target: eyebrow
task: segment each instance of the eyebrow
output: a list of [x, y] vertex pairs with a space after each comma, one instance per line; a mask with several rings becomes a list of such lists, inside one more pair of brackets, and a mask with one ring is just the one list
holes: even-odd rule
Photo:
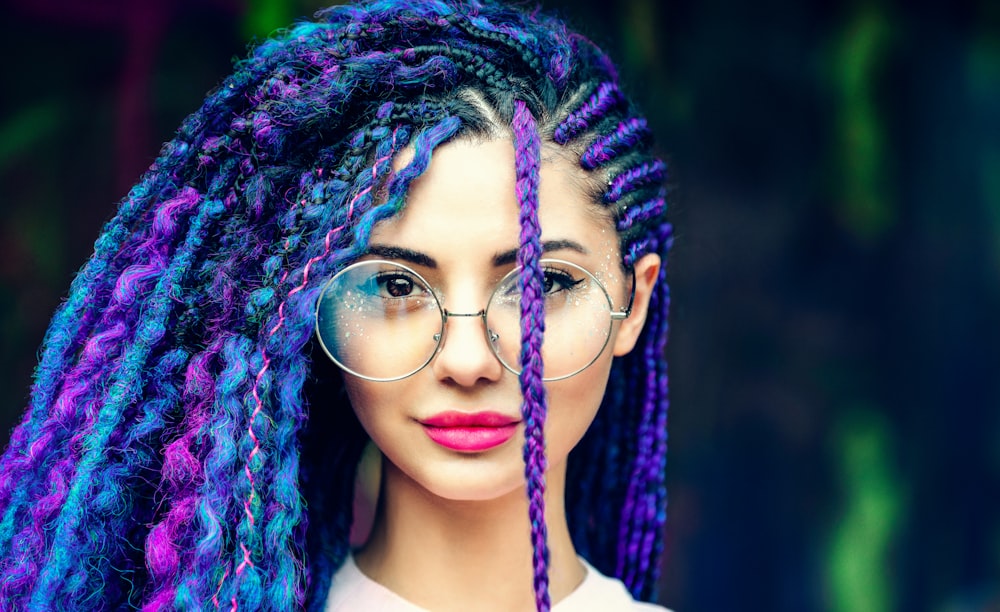
[[375, 244], [368, 246], [367, 253], [373, 255], [386, 259], [399, 260], [429, 268], [437, 268], [437, 263], [434, 259], [427, 255], [418, 251], [401, 247]]
[[[435, 259], [426, 254], [408, 248], [386, 245], [374, 244], [367, 247], [367, 253], [386, 259], [399, 260], [429, 268], [436, 269], [438, 265]], [[564, 250], [572, 250], [584, 255], [590, 254], [588, 250], [581, 244], [571, 240], [550, 240], [541, 242], [542, 253]], [[492, 257], [492, 263], [494, 267], [503, 267], [516, 263], [517, 248], [498, 253]]]
[[[551, 240], [541, 242], [542, 253], [548, 253], [553, 251], [568, 250], [572, 250], [584, 255], [589, 254], [589, 251], [581, 244], [571, 240]], [[493, 257], [493, 263], [494, 267], [500, 267], [510, 265], [516, 263], [517, 253], [517, 249], [511, 249], [497, 254]]]

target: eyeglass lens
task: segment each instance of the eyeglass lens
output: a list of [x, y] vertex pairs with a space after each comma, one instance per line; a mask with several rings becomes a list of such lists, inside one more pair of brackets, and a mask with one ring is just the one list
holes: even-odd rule
[[[431, 361], [442, 343], [447, 343], [445, 310], [431, 285], [418, 273], [402, 264], [378, 260], [368, 260], [351, 265], [334, 276], [326, 285], [319, 300], [317, 314], [317, 333], [326, 352], [343, 369], [362, 378], [387, 381], [404, 378], [418, 371]], [[605, 348], [611, 331], [611, 301], [602, 285], [590, 272], [574, 264], [558, 260], [542, 260], [544, 283], [545, 330], [542, 351], [545, 380], [553, 380], [568, 377], [589, 366]], [[506, 368], [516, 374], [520, 369], [521, 336], [520, 329], [520, 271], [516, 269], [501, 280], [491, 295], [483, 317], [485, 321], [484, 339]]]

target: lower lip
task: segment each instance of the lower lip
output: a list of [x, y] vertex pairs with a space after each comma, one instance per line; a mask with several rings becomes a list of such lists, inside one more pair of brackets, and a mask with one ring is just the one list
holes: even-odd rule
[[424, 429], [430, 439], [442, 447], [461, 452], [479, 452], [489, 450], [505, 443], [516, 433], [516, 422], [505, 426], [489, 427], [437, 427], [424, 425]]

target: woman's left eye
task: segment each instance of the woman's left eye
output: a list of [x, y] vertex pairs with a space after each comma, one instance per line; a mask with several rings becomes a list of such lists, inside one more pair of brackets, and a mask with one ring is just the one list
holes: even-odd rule
[[560, 291], [570, 290], [581, 283], [583, 279], [576, 279], [571, 275], [563, 270], [553, 269], [547, 269], [543, 271], [544, 277], [544, 291], [546, 295], [554, 294]]

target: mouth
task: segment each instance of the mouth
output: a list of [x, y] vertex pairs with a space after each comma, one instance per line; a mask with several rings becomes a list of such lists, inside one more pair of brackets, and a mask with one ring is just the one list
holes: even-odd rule
[[443, 447], [460, 452], [482, 452], [501, 445], [508, 441], [516, 432], [520, 419], [494, 412], [465, 413], [454, 411], [447, 411], [419, 421], [431, 440]]

